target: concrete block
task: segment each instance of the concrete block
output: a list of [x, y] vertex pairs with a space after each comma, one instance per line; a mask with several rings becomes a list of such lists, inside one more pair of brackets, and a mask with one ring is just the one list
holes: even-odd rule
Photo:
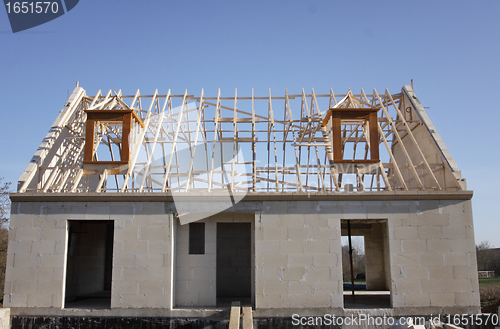
[[435, 265], [430, 265], [429, 267], [428, 265], [429, 271], [429, 278], [430, 280], [449, 279], [453, 277], [453, 267], [451, 266]]
[[303, 240], [312, 238], [312, 232], [311, 228], [301, 227], [289, 227], [288, 230], [288, 239], [297, 240]]
[[66, 238], [66, 229], [58, 228], [49, 228], [45, 227], [41, 229], [41, 239], [44, 240], [60, 240], [64, 241]]
[[451, 279], [446, 280], [446, 290], [447, 292], [460, 293], [472, 293], [472, 288], [471, 284], [470, 279], [453, 279], [449, 278]]
[[15, 254], [19, 254], [23, 253], [26, 254], [30, 254], [31, 252], [31, 248], [32, 242], [27, 240], [23, 241], [16, 241], [10, 240], [8, 244], [8, 252], [12, 254], [15, 253]]
[[475, 245], [473, 240], [469, 239], [452, 239], [451, 242], [451, 251], [454, 252], [466, 252], [464, 253], [470, 252], [475, 250]]
[[[285, 266], [288, 261], [287, 254], [273, 253], [271, 254], [264, 254], [262, 258], [264, 268], [266, 266], [276, 267], [277, 266]], [[293, 255], [296, 256], [300, 256], [300, 254], [296, 254], [298, 255]]]
[[263, 283], [264, 293], [266, 295], [275, 295], [288, 294], [288, 281], [266, 281]]
[[337, 230], [333, 228], [329, 227], [312, 227], [312, 238], [316, 240], [325, 239], [333, 239], [337, 237]]
[[147, 268], [150, 267], [157, 267], [164, 266], [163, 257], [163, 255], [159, 255], [149, 254], [147, 255], [141, 255], [137, 257], [138, 266]]
[[33, 241], [32, 244], [32, 252], [34, 253], [47, 254], [54, 254], [56, 242], [52, 240], [43, 240], [41, 241]]
[[[170, 282], [171, 268], [168, 266], [164, 267], [152, 267], [147, 270], [147, 275], [146, 280], [149, 281], [157, 281]], [[179, 275], [179, 277], [183, 278], [187, 278], [187, 276], [183, 276]], [[185, 270], [189, 271], [189, 269], [182, 269]]]
[[406, 266], [405, 269], [405, 279], [410, 280], [416, 280], [420, 279], [425, 280], [429, 278], [429, 275], [427, 266], [419, 266], [415, 267], [411, 266]]
[[399, 253], [401, 254], [396, 254], [396, 263], [400, 266], [409, 266], [416, 267], [420, 265], [420, 254], [418, 253]]
[[437, 306], [441, 307], [446, 306], [454, 306], [455, 304], [455, 294], [453, 293], [432, 293], [430, 294], [431, 302], [431, 306]]
[[262, 217], [260, 219], [260, 226], [268, 228], [273, 227], [275, 228], [280, 226], [280, 215], [276, 214], [277, 215], [273, 215], [265, 214], [267, 215], [262, 215]]
[[443, 265], [444, 263], [444, 257], [443, 253], [431, 252], [425, 252], [420, 255], [420, 261], [422, 266], [437, 265]]
[[314, 284], [304, 281], [290, 281], [288, 282], [289, 286], [289, 294], [294, 295], [312, 295], [315, 288], [318, 283]]
[[139, 282], [139, 294], [143, 294], [149, 296], [153, 296], [157, 294], [162, 294], [164, 293], [163, 288], [163, 282], [159, 281], [155, 281], [148, 280]]
[[16, 280], [12, 281], [12, 289], [13, 293], [18, 294], [35, 294], [36, 292], [36, 287], [33, 281], [27, 281]]
[[51, 268], [58, 267], [64, 267], [64, 255], [62, 254], [55, 255], [53, 254], [43, 254], [39, 256], [40, 260], [40, 266], [43, 267], [47, 267]]
[[403, 226], [399, 227], [394, 227], [393, 230], [393, 235], [394, 239], [401, 239], [403, 240], [414, 239], [418, 238], [418, 228], [416, 227], [406, 227]]
[[122, 268], [122, 273], [124, 282], [131, 281], [142, 281], [146, 279], [146, 275], [147, 273], [146, 269], [142, 268], [124, 268], [123, 270]]
[[458, 266], [453, 266], [453, 278], [456, 279], [473, 279], [477, 276], [477, 272], [476, 268], [472, 266], [462, 265], [456, 265]]
[[43, 267], [41, 268], [31, 269], [30, 274], [31, 279], [35, 281], [38, 284], [43, 282], [62, 281], [62, 276], [60, 276], [54, 277], [54, 268], [48, 267]]
[[445, 283], [446, 281], [445, 279], [433, 280], [423, 279], [421, 282], [422, 288], [422, 292], [425, 293], [442, 293], [446, 292], [446, 287]]
[[448, 253], [444, 253], [445, 265], [449, 266], [458, 265], [468, 265], [467, 256], [467, 254], [462, 252], [446, 252]]
[[36, 285], [36, 293], [37, 295], [41, 295], [50, 296], [48, 299], [51, 299], [51, 294], [62, 294], [63, 281], [54, 281], [46, 282], [48, 281], [41, 283], [40, 283]]
[[287, 227], [285, 228], [292, 227], [303, 227], [305, 222], [305, 217], [304, 215], [296, 214], [282, 214], [284, 215], [280, 215], [280, 227]]
[[211, 280], [215, 280], [216, 276], [216, 269], [217, 268], [214, 267], [210, 268], [192, 268], [192, 274], [193, 280], [204, 280], [208, 281]]
[[426, 307], [430, 306], [430, 298], [429, 294], [425, 293], [407, 293], [406, 295], [405, 293], [406, 301], [406, 307]]
[[466, 226], [462, 225], [458, 226], [446, 226], [442, 228], [443, 232], [443, 238], [456, 239], [466, 239]]
[[303, 280], [305, 279], [306, 269], [303, 267], [288, 267], [283, 269], [283, 273], [282, 276], [283, 280], [287, 281], [296, 280]]
[[447, 239], [434, 239], [432, 240], [427, 240], [427, 250], [430, 252], [451, 252], [451, 240]]
[[306, 281], [310, 282], [319, 281], [326, 282], [324, 281], [329, 281], [330, 277], [330, 268], [326, 267], [311, 267], [307, 269], [306, 274]]
[[170, 301], [170, 295], [168, 294], [148, 294], [146, 300], [147, 304], [147, 308], [154, 309], [169, 309], [171, 308]]
[[113, 281], [112, 286], [112, 293], [116, 292], [121, 295], [121, 294], [125, 293], [130, 294], [138, 294], [139, 281], [127, 280], [129, 281]]
[[132, 268], [137, 266], [137, 257], [135, 254], [129, 253], [122, 253], [120, 254], [115, 254], [113, 258], [113, 267], [114, 269], [125, 268]]
[[184, 294], [176, 294], [175, 298], [175, 302], [176, 306], [198, 306], [198, 293], [186, 293]]
[[157, 240], [161, 241], [168, 240], [168, 229], [164, 227], [159, 228], [154, 226], [150, 226], [152, 227], [140, 227], [139, 232], [140, 240], [144, 240], [153, 241]]
[[127, 240], [126, 239], [123, 243], [123, 252], [128, 253], [147, 254], [148, 250], [147, 249], [147, 241]]
[[146, 308], [147, 306], [147, 296], [143, 295], [131, 294], [123, 294], [121, 300], [121, 308]]
[[37, 241], [41, 239], [41, 228], [33, 227], [19, 227], [16, 236], [17, 240], [22, 241], [27, 241], [25, 240], [32, 241]]
[[402, 245], [402, 251], [406, 253], [413, 253], [426, 252], [427, 248], [426, 241], [422, 239], [418, 240], [414, 239], [410, 240], [403, 240], [401, 241]]
[[478, 296], [475, 295], [477, 294], [467, 293], [456, 293], [455, 296], [455, 305], [458, 306], [477, 306], [479, 301], [478, 300]]
[[47, 295], [31, 294], [28, 297], [27, 307], [34, 308], [52, 307], [52, 296], [51, 294]]
[[442, 227], [438, 226], [420, 226], [422, 227], [418, 227], [418, 238], [421, 239], [441, 239], [442, 237]]
[[199, 306], [214, 307], [216, 306], [216, 297], [214, 293], [209, 293], [201, 294], [201, 292], [198, 296], [198, 302]]
[[338, 255], [336, 254], [324, 253], [326, 254], [314, 254], [313, 257], [313, 265], [316, 267], [336, 267], [338, 263]]
[[305, 240], [305, 245], [307, 253], [320, 254], [324, 254], [329, 253], [330, 249], [329, 245], [328, 240], [307, 240], [306, 242]]
[[263, 227], [264, 240], [270, 241], [281, 240], [286, 240], [288, 236], [288, 231], [286, 227]]
[[330, 216], [326, 216], [320, 214], [316, 215], [306, 215], [305, 217], [304, 226], [312, 228], [316, 227], [320, 228], [324, 228], [328, 227], [328, 220]]
[[263, 308], [261, 309], [270, 308], [281, 308], [281, 296], [279, 295], [271, 295], [257, 294], [256, 297], [256, 308]]
[[281, 250], [280, 241], [256, 241], [255, 250], [256, 254], [260, 253], [264, 254], [269, 253], [280, 253]]
[[326, 293], [324, 294], [320, 294], [312, 296], [296, 295], [281, 295], [282, 299], [281, 303], [283, 308], [327, 308], [331, 307], [331, 295]]
[[292, 240], [288, 241], [280, 241], [280, 251], [283, 253], [287, 254], [291, 254], [295, 253], [296, 254], [300, 254], [304, 253], [304, 242], [299, 240], [291, 241]]
[[400, 294], [405, 293], [406, 295], [413, 294], [420, 294], [422, 293], [421, 280], [416, 279], [418, 280], [412, 280], [396, 281], [396, 290], [398, 294]]

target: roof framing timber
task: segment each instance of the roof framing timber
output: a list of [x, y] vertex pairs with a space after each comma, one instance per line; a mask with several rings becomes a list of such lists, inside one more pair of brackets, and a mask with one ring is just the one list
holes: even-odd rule
[[[358, 95], [349, 90], [346, 94], [316, 94], [313, 88], [310, 93], [289, 94], [287, 89], [283, 96], [274, 96], [256, 97], [252, 88], [251, 96], [240, 96], [236, 88], [232, 97], [223, 97], [220, 88], [216, 96], [206, 96], [203, 90], [196, 96], [185, 91], [182, 95], [163, 94], [141, 95], [139, 90], [131, 96], [110, 90], [105, 95], [99, 90], [95, 96], [87, 96], [84, 89], [77, 86], [18, 182], [18, 192], [63, 193], [99, 192], [122, 193], [209, 192], [226, 188], [231, 191], [255, 193], [264, 192], [309, 192], [316, 193], [343, 192], [410, 191], [453, 191], [466, 190], [466, 186], [454, 161], [411, 88], [405, 85], [400, 93], [391, 94], [387, 89], [381, 96], [375, 89], [370, 97], [363, 89]], [[103, 165], [91, 171], [84, 169], [83, 152], [85, 145], [85, 127], [88, 110], [109, 111], [132, 110], [139, 124], [133, 125], [129, 143], [130, 159], [124, 170], [116, 171]], [[101, 122], [94, 155], [103, 163], [113, 162], [122, 142], [119, 129], [106, 122]], [[332, 120], [334, 111], [348, 113], [375, 113], [370, 120], [348, 115], [340, 120]], [[372, 161], [367, 157], [374, 151], [379, 151], [380, 157]], [[276, 109], [283, 105], [283, 120], [279, 120]], [[150, 105], [146, 109], [142, 108], [143, 101]], [[338, 144], [333, 144], [334, 133]]]

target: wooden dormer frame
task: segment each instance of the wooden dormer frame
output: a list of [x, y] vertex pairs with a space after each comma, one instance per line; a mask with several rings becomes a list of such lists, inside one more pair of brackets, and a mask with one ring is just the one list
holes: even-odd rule
[[[132, 123], [134, 119], [137, 122], [144, 128], [144, 124], [140, 118], [137, 115], [134, 110], [85, 110], [87, 115], [85, 140], [84, 159], [83, 164], [109, 164], [113, 165], [115, 164], [119, 165], [128, 164], [130, 159], [129, 141], [129, 137], [132, 130]], [[105, 121], [114, 121], [122, 123], [122, 140], [120, 150], [120, 161], [98, 161], [94, 160], [95, 146], [95, 123]]]
[[[337, 163], [376, 163], [380, 162], [379, 151], [379, 143], [380, 137], [379, 135], [377, 113], [380, 108], [330, 108], [327, 115], [323, 121], [321, 126], [326, 127], [331, 116], [332, 120], [332, 127], [334, 162]], [[370, 151], [370, 159], [362, 160], [343, 159], [342, 144], [342, 126], [341, 128], [342, 120], [365, 120], [368, 124], [368, 129], [370, 141], [369, 145]]]

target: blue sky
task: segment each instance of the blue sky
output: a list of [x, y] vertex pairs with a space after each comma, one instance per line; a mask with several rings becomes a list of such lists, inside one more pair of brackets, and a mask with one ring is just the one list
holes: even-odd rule
[[269, 87], [274, 94], [294, 93], [315, 88], [316, 93], [327, 93], [331, 87], [335, 93], [345, 93], [350, 87], [356, 92], [363, 88], [368, 92], [375, 88], [380, 92], [387, 88], [394, 94], [413, 79], [416, 92], [467, 180], [469, 189], [474, 190], [473, 206], [477, 243], [486, 240], [500, 248], [499, 216], [496, 207], [500, 180], [497, 167], [500, 162], [497, 127], [500, 120], [500, 111], [496, 106], [497, 88], [500, 84], [500, 19], [500, 1], [313, 1], [194, 1], [168, 1], [82, 0], [74, 9], [57, 19], [26, 31], [12, 34], [5, 9], [0, 8], [0, 174], [14, 185], [57, 115], [77, 81], [91, 96], [99, 90], [122, 89], [123, 93], [153, 93], [157, 87], [162, 94], [169, 89], [178, 94], [188, 91], [195, 94], [204, 88], [206, 94], [215, 94], [220, 87], [223, 95], [234, 95], [234, 88], [238, 88], [238, 95], [250, 95], [253, 87], [256, 95], [266, 95]]

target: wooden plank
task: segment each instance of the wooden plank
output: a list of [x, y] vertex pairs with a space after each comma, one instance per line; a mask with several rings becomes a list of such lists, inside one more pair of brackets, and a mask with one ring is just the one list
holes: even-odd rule
[[402, 185], [405, 190], [409, 190], [404, 180], [402, 175], [395, 158], [390, 147], [390, 146], [387, 141], [385, 136], [382, 131], [382, 128], [379, 126], [378, 128], [382, 139], [390, 156], [393, 167], [398, 177], [398, 178]]
[[240, 309], [241, 309], [239, 300], [234, 302], [233, 301], [231, 305], [230, 318], [229, 325], [229, 329], [240, 329]]
[[[202, 113], [203, 101], [204, 91], [202, 88], [199, 104], [196, 129], [195, 135], [195, 139], [191, 158], [186, 181], [186, 187], [185, 192], [188, 192], [190, 180], [192, 175], [194, 158], [198, 141], [198, 137], [201, 132], [201, 121]], [[208, 169], [208, 165], [207, 163], [207, 167]]]
[[165, 170], [164, 178], [162, 186], [162, 192], [166, 192], [166, 188], [171, 168], [172, 161], [174, 154], [176, 151], [177, 141], [182, 121], [183, 112], [187, 95], [187, 90], [186, 88], [185, 92], [181, 107], [179, 111], [177, 123], [174, 136], [174, 143], [172, 144], [171, 153], [170, 153], [166, 171]]
[[374, 96], [378, 99], [383, 112], [385, 115], [393, 131], [393, 134], [401, 145], [400, 145], [402, 150], [406, 157], [410, 165], [410, 168], [419, 186], [422, 190], [425, 190], [425, 188], [421, 181], [419, 176], [407, 151], [405, 146], [404, 145], [391, 117], [388, 111], [384, 105], [382, 100], [378, 93], [377, 92], [375, 88], [374, 91]]
[[131, 153], [132, 153], [129, 159], [129, 168], [127, 172], [124, 177], [124, 181], [121, 190], [122, 193], [127, 189], [128, 183], [130, 177], [133, 172], [137, 158], [141, 148], [140, 147], [144, 141], [144, 137], [147, 131], [147, 126], [148, 128], [151, 116], [151, 111], [155, 102], [155, 100], [158, 94], [158, 90], [156, 89], [146, 115], [146, 120], [145, 118], [144, 124], [146, 128], [143, 128], [140, 132], [135, 142], [132, 146], [133, 148]]
[[243, 319], [242, 324], [242, 328], [245, 329], [253, 329], [253, 323], [252, 308], [247, 306], [242, 308], [242, 317]]
[[139, 188], [139, 192], [143, 191], [145, 181], [148, 176], [149, 173], [151, 168], [150, 167], [152, 159], [157, 143], [158, 138], [161, 131], [161, 127], [163, 126], [163, 120], [165, 112], [165, 109], [167, 105], [169, 100], [170, 90], [169, 90], [163, 106], [158, 119], [158, 124], [157, 129], [155, 133], [154, 138], [152, 142], [151, 150], [146, 163], [144, 170], [144, 174], [141, 181]]

